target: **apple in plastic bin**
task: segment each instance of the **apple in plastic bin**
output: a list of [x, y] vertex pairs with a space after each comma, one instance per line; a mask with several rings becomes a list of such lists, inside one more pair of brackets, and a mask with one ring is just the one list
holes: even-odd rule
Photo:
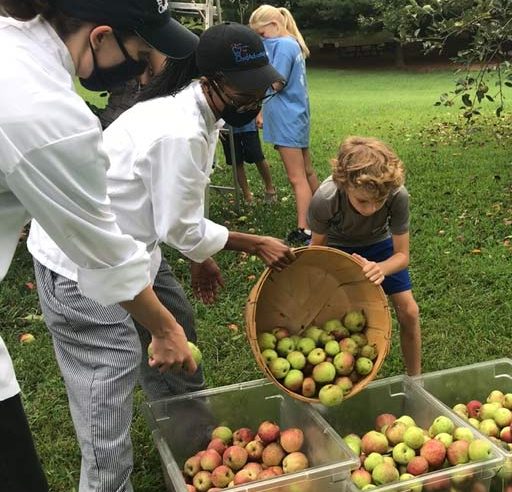
[[368, 432], [362, 437], [361, 442], [361, 449], [364, 454], [368, 455], [373, 452], [381, 454], [387, 453], [388, 449], [388, 441], [385, 435], [379, 432], [373, 430]]
[[214, 428], [211, 434], [211, 438], [212, 440], [216, 438], [218, 438], [222, 440], [226, 445], [231, 443], [233, 436], [232, 430], [229, 427], [225, 426], [219, 426], [215, 428]]
[[239, 446], [234, 445], [227, 448], [223, 454], [222, 459], [223, 464], [230, 467], [234, 471], [241, 469], [246, 463], [248, 459], [248, 453], [246, 449]]
[[309, 467], [309, 463], [307, 458], [305, 454], [301, 452], [295, 451], [297, 452], [292, 452], [284, 457], [282, 461], [282, 466], [284, 473], [291, 473], [303, 470]]
[[490, 443], [485, 440], [481, 439], [475, 439], [469, 443], [468, 453], [471, 461], [480, 461], [488, 459], [492, 457], [492, 449]]
[[383, 462], [375, 467], [372, 473], [372, 477], [373, 481], [376, 485], [382, 485], [396, 481], [399, 479], [399, 473], [397, 468], [389, 463]]
[[220, 465], [212, 471], [211, 478], [212, 483], [215, 487], [222, 488], [227, 487], [229, 483], [233, 480], [234, 476], [234, 472], [228, 466], [224, 465]]
[[304, 442], [304, 434], [302, 430], [298, 428], [288, 428], [281, 432], [280, 437], [280, 443], [282, 447], [287, 453], [291, 453], [299, 451], [301, 449]]
[[193, 484], [198, 492], [205, 492], [211, 489], [212, 484], [211, 477], [211, 472], [203, 470], [197, 473], [193, 478]]
[[266, 444], [276, 441], [279, 437], [280, 433], [280, 427], [276, 423], [267, 420], [261, 423], [258, 428], [257, 435], [265, 445]]

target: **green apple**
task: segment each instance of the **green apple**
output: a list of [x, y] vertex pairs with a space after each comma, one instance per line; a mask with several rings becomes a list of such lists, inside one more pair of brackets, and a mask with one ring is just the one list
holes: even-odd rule
[[286, 358], [290, 364], [291, 368], [300, 370], [304, 368], [306, 364], [306, 357], [302, 352], [298, 351], [293, 351], [288, 354]]
[[469, 457], [471, 461], [480, 461], [492, 458], [492, 451], [491, 444], [487, 441], [483, 439], [475, 439], [469, 443], [468, 454], [469, 452]]
[[330, 333], [333, 331], [337, 331], [342, 329], [343, 325], [340, 320], [336, 319], [332, 319], [327, 321], [326, 321], [322, 327], [325, 332]]
[[290, 369], [290, 364], [286, 358], [279, 357], [271, 361], [268, 366], [270, 370], [274, 377], [278, 379], [283, 379], [286, 375]]
[[356, 434], [347, 434], [343, 439], [347, 445], [357, 457], [361, 454], [361, 438]]
[[322, 404], [328, 407], [335, 406], [341, 404], [343, 400], [343, 391], [339, 386], [331, 384], [327, 384], [320, 389], [319, 394], [319, 399]]
[[349, 331], [353, 333], [360, 332], [364, 329], [366, 323], [366, 319], [364, 315], [363, 311], [352, 310], [346, 313], [343, 319], [343, 325], [350, 330]]
[[287, 355], [295, 350], [295, 345], [293, 341], [290, 337], [284, 337], [277, 342], [277, 346], [276, 349], [279, 354], [284, 357], [288, 356]]
[[398, 418], [395, 420], [403, 423], [407, 426], [405, 427], [415, 426], [416, 424], [413, 418], [407, 415], [403, 415]]
[[316, 345], [319, 341], [319, 337], [323, 332], [321, 329], [316, 326], [310, 326], [302, 333], [303, 337], [307, 337], [313, 339], [315, 342]]
[[295, 369], [291, 369], [284, 378], [283, 383], [285, 387], [292, 391], [297, 392], [301, 391], [304, 378], [302, 371]]
[[444, 445], [446, 449], [447, 448], [452, 444], [453, 440], [454, 439], [452, 435], [445, 432], [444, 432], [437, 434], [434, 439], [441, 441]]
[[403, 436], [403, 441], [406, 445], [415, 450], [421, 448], [424, 442], [424, 434], [422, 429], [416, 426], [412, 426], [407, 428]]
[[315, 340], [311, 338], [307, 337], [302, 337], [296, 346], [296, 349], [301, 352], [306, 356], [313, 350], [317, 347], [316, 346]]
[[329, 340], [325, 345], [324, 349], [327, 355], [331, 356], [332, 357], [336, 356], [340, 351], [339, 343], [335, 340]]
[[447, 417], [441, 415], [434, 419], [432, 424], [429, 429], [429, 433], [431, 437], [435, 437], [438, 433], [447, 433], [452, 434], [455, 426], [451, 420]]
[[363, 376], [367, 375], [372, 371], [373, 367], [373, 363], [369, 358], [363, 357], [358, 357], [355, 364], [355, 368], [357, 373]]
[[363, 465], [366, 470], [371, 473], [375, 467], [379, 464], [381, 464], [384, 460], [383, 456], [379, 453], [375, 452], [371, 452], [364, 460]]
[[188, 346], [192, 354], [192, 356], [196, 364], [196, 365], [200, 365], [202, 361], [202, 354], [198, 347], [192, 342], [191, 341], [187, 341]]
[[269, 364], [271, 360], [278, 358], [278, 355], [276, 351], [272, 349], [266, 349], [262, 351], [261, 354], [266, 363]]
[[414, 458], [416, 454], [414, 449], [408, 446], [405, 442], [402, 442], [397, 444], [393, 447], [392, 456], [396, 463], [403, 465], [407, 464]]
[[464, 427], [456, 427], [453, 432], [453, 436], [454, 440], [465, 440], [469, 442], [471, 442], [474, 438], [473, 434], [471, 430], [471, 429]]
[[265, 350], [266, 349], [274, 349], [276, 348], [277, 340], [276, 336], [274, 334], [267, 332], [260, 332], [257, 337], [258, 345], [261, 351]]

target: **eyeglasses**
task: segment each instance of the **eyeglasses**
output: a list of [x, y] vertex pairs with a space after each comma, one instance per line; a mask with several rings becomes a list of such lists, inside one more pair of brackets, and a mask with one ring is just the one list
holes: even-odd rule
[[[250, 102], [246, 103], [237, 102], [224, 91], [223, 91], [215, 81], [211, 81], [211, 85], [215, 92], [219, 97], [224, 104], [233, 106], [238, 113], [242, 113], [254, 110], [259, 110], [263, 104], [273, 97], [277, 92], [273, 91], [258, 99]], [[247, 95], [247, 99], [251, 97], [250, 95]], [[229, 99], [227, 101], [224, 96], [225, 96]]]

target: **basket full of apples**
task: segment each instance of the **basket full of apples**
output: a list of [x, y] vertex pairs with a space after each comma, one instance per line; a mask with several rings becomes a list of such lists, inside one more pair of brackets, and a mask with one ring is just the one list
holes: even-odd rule
[[375, 378], [388, 352], [391, 333], [391, 319], [386, 296], [381, 288], [368, 281], [362, 271], [361, 264], [350, 255], [332, 248], [316, 246], [295, 249], [297, 260], [281, 272], [266, 269], [250, 293], [245, 312], [247, 335], [257, 362], [268, 378], [290, 396], [303, 401], [333, 406], [356, 394]]

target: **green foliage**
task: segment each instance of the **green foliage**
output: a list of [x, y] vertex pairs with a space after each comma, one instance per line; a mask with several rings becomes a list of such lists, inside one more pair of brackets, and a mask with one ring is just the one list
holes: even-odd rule
[[[404, 8], [404, 14], [407, 18], [407, 27], [402, 34], [406, 38], [422, 41], [426, 51], [442, 50], [450, 39], [466, 40], [468, 46], [459, 52], [454, 60], [464, 67], [452, 91], [441, 96], [438, 105], [450, 106], [460, 100], [461, 104], [460, 109], [468, 122], [481, 114], [482, 103], [487, 102], [494, 106], [496, 117], [500, 117], [505, 107], [506, 89], [512, 86], [512, 69], [509, 61], [512, 44], [512, 3], [508, 0], [437, 0], [424, 4], [410, 0], [410, 8]], [[476, 65], [480, 69], [475, 73], [471, 71]]]

